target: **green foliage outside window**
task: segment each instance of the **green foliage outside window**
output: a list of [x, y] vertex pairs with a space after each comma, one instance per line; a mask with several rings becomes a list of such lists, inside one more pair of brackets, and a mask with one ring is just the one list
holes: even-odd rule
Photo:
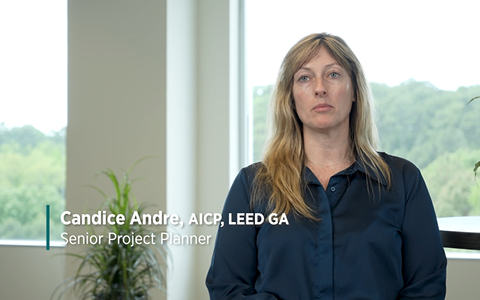
[[[382, 84], [371, 83], [378, 110], [378, 122], [382, 151], [409, 159], [420, 168], [429, 188], [438, 216], [480, 215], [480, 187], [477, 186], [472, 169], [480, 156], [480, 121], [477, 107], [473, 105], [465, 105], [467, 100], [480, 93], [480, 86], [462, 87], [455, 91], [440, 90], [426, 82], [417, 82], [412, 80], [393, 87]], [[0, 229], [0, 239], [24, 239], [43, 240], [45, 236], [45, 205], [50, 205], [52, 215], [59, 215], [64, 210], [65, 172], [65, 129], [47, 135], [29, 125], [9, 129], [0, 123]], [[260, 160], [267, 131], [267, 111], [272, 89], [272, 85], [255, 87], [253, 91], [254, 119], [254, 161]], [[60, 236], [63, 226], [60, 221], [51, 218], [51, 236]]]
[[[44, 240], [46, 235], [46, 227], [45, 210], [46, 204], [50, 205], [52, 215], [60, 215], [64, 209], [65, 175], [66, 170], [65, 163], [65, 130], [47, 135], [29, 125], [8, 129], [0, 123], [0, 229], [0, 239]], [[51, 219], [51, 236], [59, 237], [64, 227], [59, 220]]]
[[[377, 107], [377, 125], [380, 133], [381, 151], [405, 158], [415, 163], [421, 170], [430, 191], [438, 217], [469, 215], [480, 215], [480, 189], [474, 179], [473, 167], [480, 156], [480, 126], [479, 109], [472, 105], [465, 106], [469, 99], [476, 95], [480, 94], [480, 86], [462, 87], [454, 91], [448, 91], [440, 90], [429, 83], [411, 80], [396, 86], [390, 87], [384, 84], [372, 83], [372, 89]], [[272, 85], [253, 88], [254, 122], [254, 161], [260, 161], [264, 142], [267, 135], [266, 124], [267, 109], [272, 89]]]

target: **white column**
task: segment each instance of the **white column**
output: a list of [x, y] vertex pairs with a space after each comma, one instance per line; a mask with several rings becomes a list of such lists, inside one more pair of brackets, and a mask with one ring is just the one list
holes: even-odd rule
[[[197, 0], [168, 0], [167, 5], [167, 143], [167, 211], [171, 214], [177, 214], [186, 223], [196, 207], [196, 164], [197, 88], [197, 33], [196, 12]], [[196, 299], [197, 292], [193, 287], [198, 279], [195, 275], [195, 248], [190, 245], [169, 245], [169, 257], [168, 284], [168, 299]], [[180, 228], [176, 226], [170, 226], [166, 229], [174, 234], [185, 235], [196, 235], [195, 227], [187, 226]]]
[[[238, 144], [238, 63], [238, 1], [211, 0], [209, 1], [199, 1], [198, 14], [198, 70], [197, 74], [198, 82], [198, 97], [197, 113], [198, 117], [197, 136], [197, 212], [221, 212], [233, 175], [239, 171]], [[209, 299], [205, 286], [205, 277], [209, 266], [214, 242], [209, 245], [196, 247], [196, 271], [195, 275], [197, 279], [195, 290], [199, 291], [199, 299]], [[215, 236], [217, 228], [213, 226], [199, 226], [196, 233]]]

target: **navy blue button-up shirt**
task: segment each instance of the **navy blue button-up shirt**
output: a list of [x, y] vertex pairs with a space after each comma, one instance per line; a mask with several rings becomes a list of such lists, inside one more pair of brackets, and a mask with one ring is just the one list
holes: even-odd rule
[[[313, 173], [307, 167], [304, 172], [305, 188], [305, 200], [318, 214], [319, 221], [288, 215], [288, 224], [274, 225], [266, 222], [261, 225], [229, 225], [229, 217], [234, 221], [237, 213], [251, 213], [250, 200], [253, 178], [258, 165], [252, 165], [241, 170], [234, 182], [227, 197], [223, 212], [224, 227], [219, 227], [210, 269], [206, 281], [211, 299], [288, 300], [318, 299], [381, 300], [410, 299], [445, 299], [446, 261], [431, 200], [420, 172], [412, 163], [400, 158], [380, 153], [392, 171], [392, 188], [386, 189], [384, 178], [372, 178], [369, 189], [367, 175], [362, 165], [357, 163], [331, 177], [328, 187], [324, 189]], [[265, 213], [265, 208], [257, 207], [254, 212]]]

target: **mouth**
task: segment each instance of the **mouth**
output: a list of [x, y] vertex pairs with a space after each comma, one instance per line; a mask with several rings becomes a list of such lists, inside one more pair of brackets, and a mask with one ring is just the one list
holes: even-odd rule
[[334, 108], [330, 105], [325, 103], [322, 103], [317, 105], [312, 109], [312, 111], [323, 112], [328, 111]]

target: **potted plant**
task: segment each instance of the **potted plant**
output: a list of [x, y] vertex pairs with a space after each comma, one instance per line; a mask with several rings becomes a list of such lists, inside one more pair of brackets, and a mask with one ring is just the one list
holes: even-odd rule
[[[66, 254], [82, 260], [75, 275], [63, 282], [53, 293], [51, 299], [57, 295], [57, 299], [62, 298], [67, 291], [72, 289], [77, 299], [118, 300], [149, 300], [149, 289], [154, 288], [164, 290], [165, 284], [165, 272], [163, 264], [165, 262], [166, 250], [160, 243], [127, 245], [117, 241], [109, 243], [105, 240], [101, 243], [89, 245], [84, 254], [70, 253]], [[118, 236], [132, 234], [144, 236], [156, 234], [146, 226], [137, 224], [129, 225], [132, 214], [136, 211], [141, 215], [146, 206], [137, 202], [131, 191], [134, 180], [129, 179], [129, 173], [141, 159], [134, 164], [128, 171], [124, 172], [122, 177], [118, 178], [110, 168], [99, 173], [105, 175], [113, 185], [115, 192], [115, 196], [111, 197], [98, 188], [93, 186], [104, 198], [100, 209], [107, 210], [114, 215], [125, 215], [125, 222], [121, 225], [115, 223], [106, 225], [105, 231], [114, 233]], [[89, 231], [96, 234], [90, 226]], [[160, 261], [156, 258], [160, 255]]]

